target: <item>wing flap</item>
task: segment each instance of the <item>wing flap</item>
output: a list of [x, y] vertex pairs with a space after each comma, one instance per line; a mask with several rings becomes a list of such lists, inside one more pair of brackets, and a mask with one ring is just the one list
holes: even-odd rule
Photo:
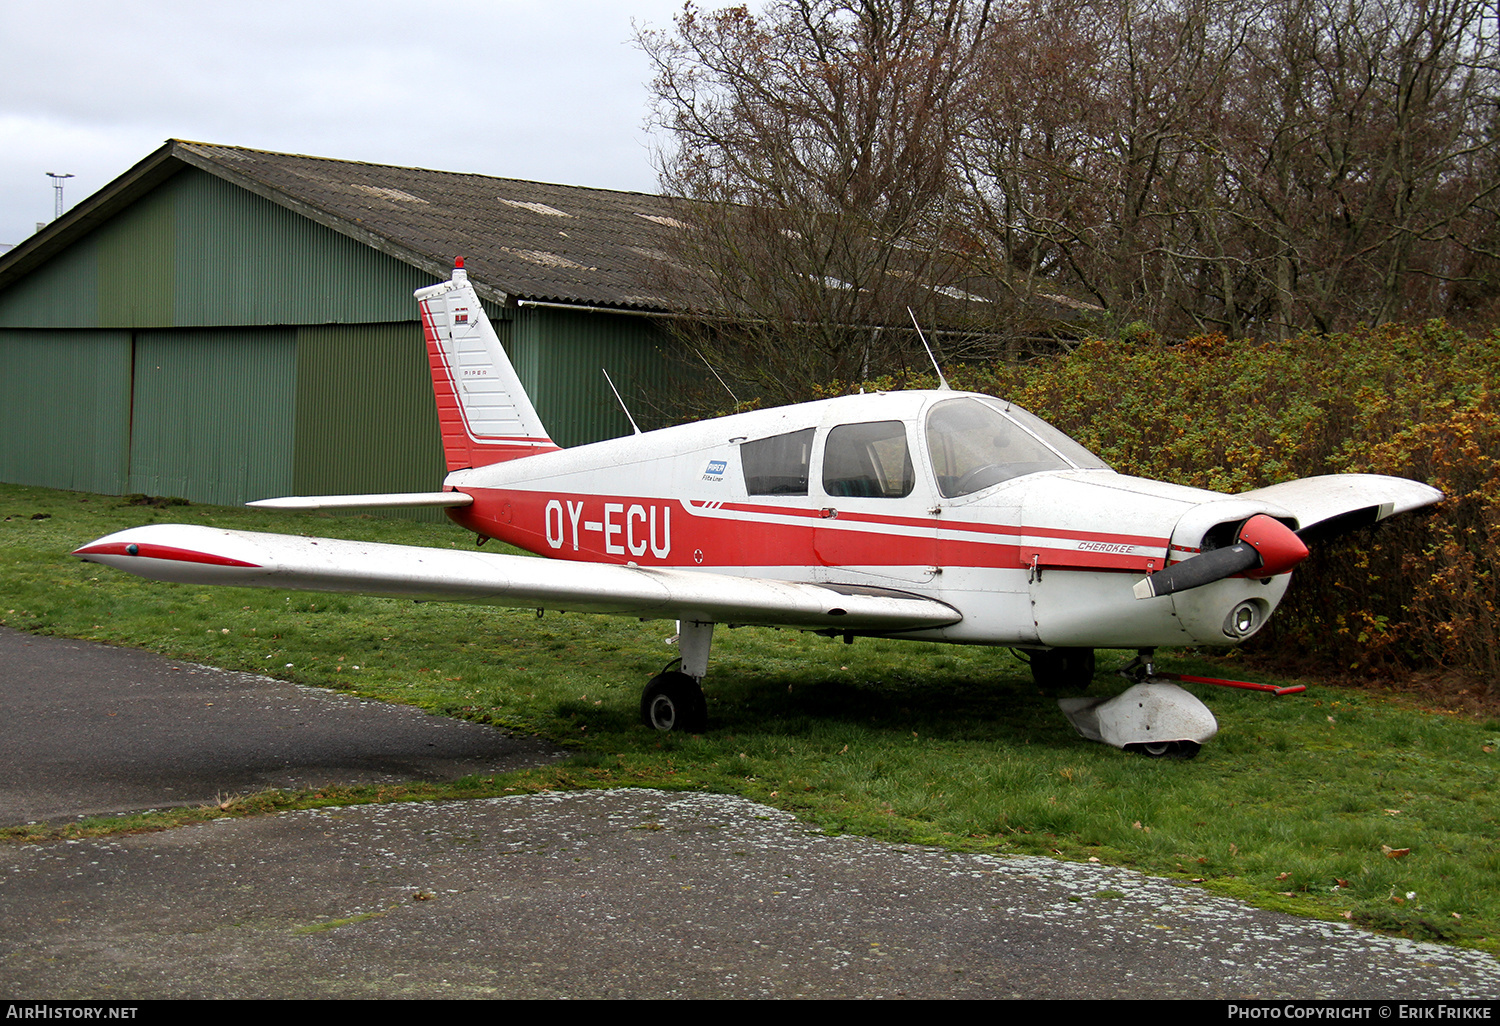
[[897, 591], [847, 589], [714, 573], [552, 560], [521, 556], [223, 530], [201, 526], [158, 524], [118, 532], [79, 548], [73, 555], [153, 579], [173, 582], [355, 593], [395, 597], [756, 625], [851, 630], [900, 631], [949, 625], [963, 618], [954, 608], [936, 600]]

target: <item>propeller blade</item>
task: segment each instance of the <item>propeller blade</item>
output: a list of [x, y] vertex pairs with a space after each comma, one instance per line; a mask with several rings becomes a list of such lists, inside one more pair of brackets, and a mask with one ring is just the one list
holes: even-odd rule
[[1137, 598], [1159, 597], [1198, 587], [1241, 573], [1258, 565], [1260, 558], [1259, 553], [1250, 544], [1241, 542], [1228, 547], [1208, 551], [1155, 572], [1136, 584], [1133, 590]]
[[1299, 536], [1277, 520], [1263, 514], [1257, 514], [1242, 524], [1234, 545], [1203, 552], [1150, 575], [1135, 585], [1133, 591], [1138, 600], [1164, 596], [1198, 587], [1239, 574], [1259, 578], [1271, 577], [1288, 571], [1308, 555], [1308, 549]]

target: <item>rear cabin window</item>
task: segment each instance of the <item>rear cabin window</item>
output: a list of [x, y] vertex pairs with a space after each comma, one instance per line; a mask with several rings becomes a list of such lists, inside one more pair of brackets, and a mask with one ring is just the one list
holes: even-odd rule
[[803, 430], [743, 443], [739, 447], [747, 495], [807, 495], [811, 449], [815, 429], [809, 428]]
[[822, 480], [825, 492], [831, 496], [900, 498], [912, 493], [916, 476], [907, 443], [905, 425], [900, 420], [837, 426], [829, 432], [824, 451]]

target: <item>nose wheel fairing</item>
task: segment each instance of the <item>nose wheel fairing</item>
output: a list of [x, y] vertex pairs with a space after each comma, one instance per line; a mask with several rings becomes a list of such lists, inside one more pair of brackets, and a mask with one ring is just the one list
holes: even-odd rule
[[1112, 698], [1069, 698], [1058, 700], [1059, 707], [1082, 736], [1123, 749], [1140, 751], [1151, 756], [1196, 754], [1199, 747], [1217, 734], [1217, 723], [1212, 713], [1199, 699], [1176, 685], [1159, 682], [1143, 682]]

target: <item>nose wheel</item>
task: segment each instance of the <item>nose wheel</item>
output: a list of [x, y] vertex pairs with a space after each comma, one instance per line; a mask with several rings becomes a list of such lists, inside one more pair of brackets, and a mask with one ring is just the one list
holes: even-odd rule
[[666, 671], [651, 679], [644, 690], [641, 701], [641, 714], [644, 725], [659, 731], [698, 733], [705, 729], [707, 721], [706, 700], [700, 684], [696, 679], [681, 671]]
[[1201, 745], [1195, 741], [1176, 741], [1134, 744], [1125, 745], [1124, 750], [1139, 753], [1151, 758], [1167, 758], [1190, 759], [1195, 757], [1201, 749]]

